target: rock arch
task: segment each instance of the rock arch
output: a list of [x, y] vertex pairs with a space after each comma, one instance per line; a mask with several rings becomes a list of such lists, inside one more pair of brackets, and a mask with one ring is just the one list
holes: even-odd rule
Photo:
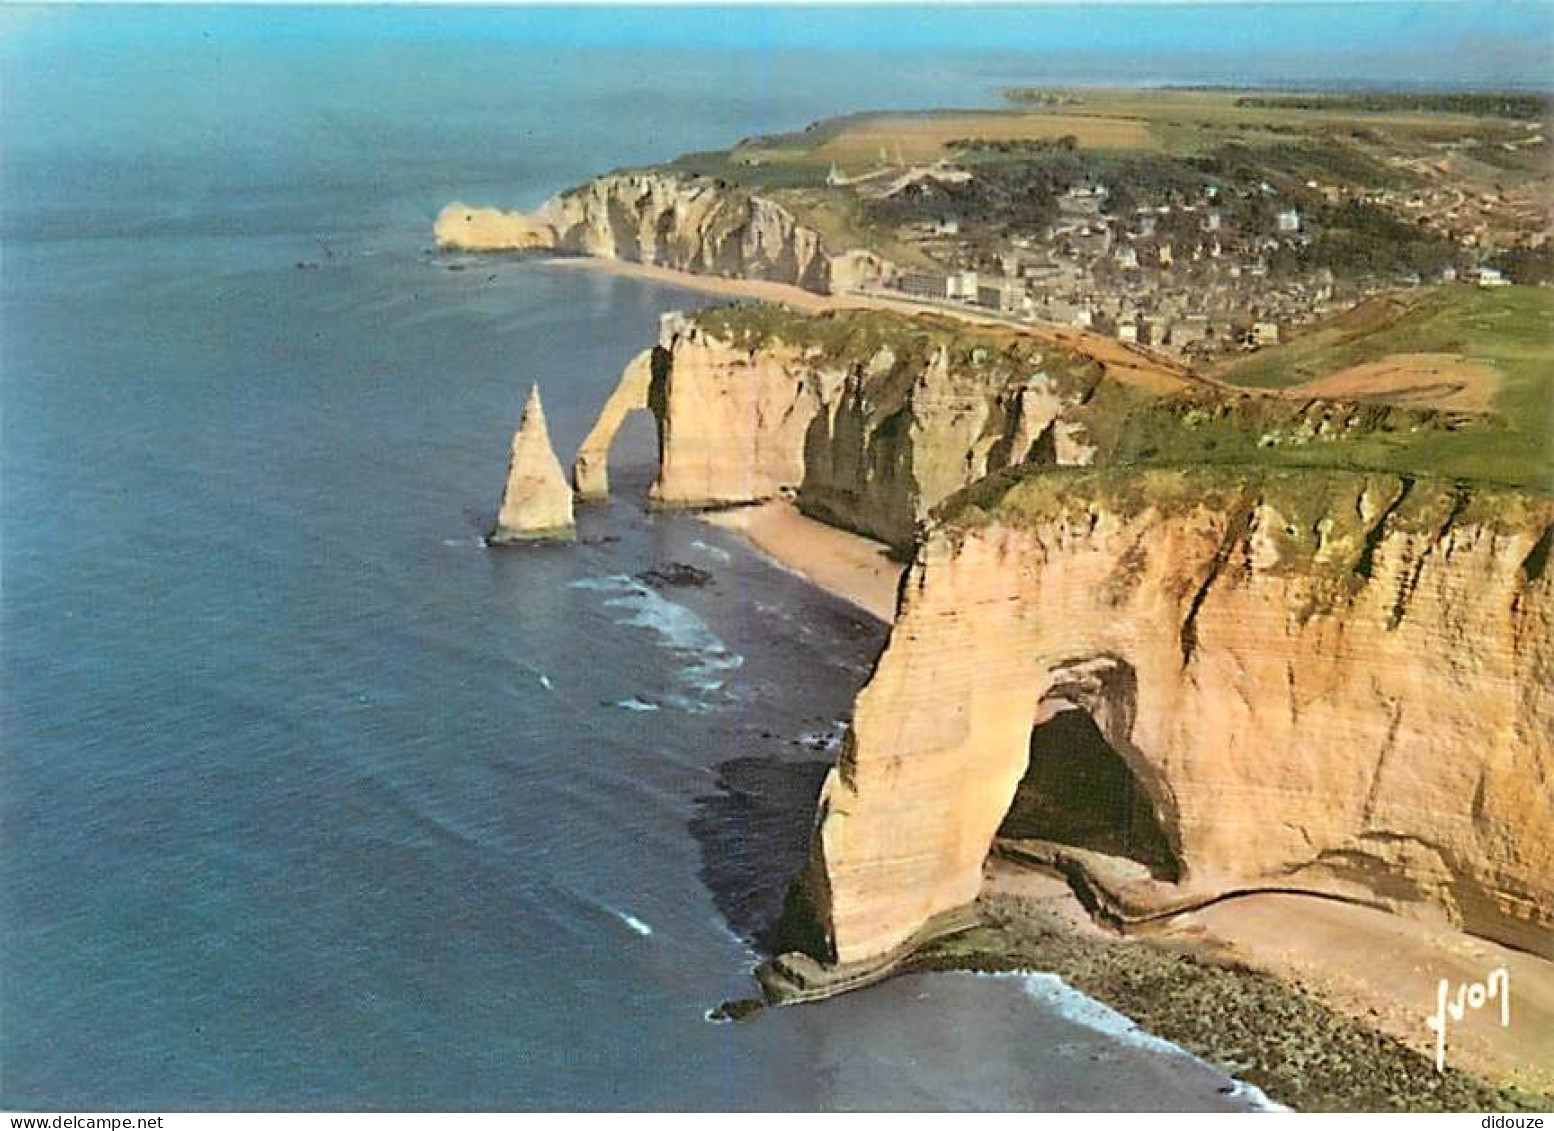
[[[1084, 709], [1145, 790], [1179, 869], [1176, 882], [1088, 875], [1100, 912], [1122, 923], [1138, 922], [1235, 893], [1269, 890], [1327, 895], [1439, 921], [1539, 954], [1554, 954], [1554, 817], [1545, 786], [1554, 770], [1548, 682], [1551, 578], [1520, 567], [1547, 523], [1547, 503], [1516, 525], [1454, 525], [1451, 486], [1416, 487], [1410, 526], [1385, 521], [1377, 533], [1319, 525], [1317, 547], [1268, 541], [1308, 529], [1286, 519], [1319, 474], [1326, 516], [1355, 516], [1396, 482], [1334, 471], [1259, 483], [1257, 502], [1240, 502], [1246, 486], [1214, 487], [1211, 472], [1160, 472], [1151, 505], [1072, 478], [1055, 495], [1022, 499], [1012, 521], [932, 531], [903, 582], [897, 620], [823, 790], [802, 890], [821, 942], [816, 957], [844, 968], [890, 960], [978, 898], [986, 856], [1026, 771], [1031, 731], [1043, 716], [1070, 705]], [[1373, 541], [1376, 571], [1368, 578], [1350, 566]], [[1075, 880], [1084, 860], [1051, 860]], [[1165, 499], [1167, 475], [1181, 492]]]
[[1132, 729], [1137, 710], [1137, 676], [1131, 665], [1115, 656], [1066, 663], [1054, 670], [1052, 688], [1038, 704], [1024, 773], [997, 833], [999, 840], [1037, 838], [1126, 858], [1144, 866], [1157, 878], [1175, 881], [1181, 878], [1180, 846], [1169, 833], [1170, 796], [1156, 766], [1132, 744]]
[[627, 364], [617, 385], [605, 402], [594, 424], [577, 451], [573, 466], [573, 486], [581, 501], [599, 501], [609, 496], [608, 455], [618, 433], [629, 413], [651, 408], [652, 390], [656, 365], [661, 368], [664, 363], [655, 359], [662, 351], [656, 347], [639, 353]]
[[[981, 890], [982, 867], [1029, 768], [1032, 731], [1064, 711], [1084, 711], [1142, 789], [1171, 857], [1172, 880], [1186, 880], [1192, 863], [1184, 847], [1178, 805], [1166, 767], [1137, 744], [1134, 731], [1139, 712], [1139, 676], [1131, 661], [1108, 650], [1044, 663], [1020, 662], [1017, 652], [990, 652], [984, 625], [962, 620], [941, 626], [950, 630], [933, 648], [937, 658], [903, 667], [883, 661], [860, 699], [838, 763], [823, 791], [812, 856], [803, 884], [811, 911], [823, 927], [825, 960], [845, 965], [878, 959], [916, 943], [921, 928], [974, 901]], [[883, 759], [873, 755], [882, 749], [898, 752]]]

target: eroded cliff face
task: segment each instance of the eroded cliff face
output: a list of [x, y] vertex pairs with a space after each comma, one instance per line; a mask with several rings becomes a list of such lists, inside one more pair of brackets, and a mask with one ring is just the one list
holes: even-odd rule
[[650, 494], [659, 505], [702, 506], [757, 501], [792, 491], [804, 477], [804, 438], [807, 427], [828, 397], [828, 376], [807, 362], [799, 350], [778, 343], [760, 350], [745, 349], [704, 332], [694, 321], [666, 319], [660, 350], [660, 379], [652, 405], [660, 428], [660, 466]]
[[920, 525], [942, 500], [993, 471], [1028, 462], [1083, 466], [1095, 458], [1095, 449], [1074, 413], [1101, 378], [1100, 366], [1063, 350], [1035, 348], [1017, 355], [951, 339], [913, 343], [902, 353], [884, 344], [863, 364], [850, 367], [807, 430], [800, 506], [810, 515], [905, 548], [912, 546]]
[[831, 260], [818, 232], [800, 223], [785, 207], [745, 189], [704, 178], [662, 173], [606, 175], [551, 198], [533, 213], [508, 212], [454, 202], [443, 209], [433, 229], [439, 246], [472, 251], [547, 250], [655, 265], [700, 274], [731, 276], [792, 284], [823, 294], [831, 288]]
[[578, 458], [578, 489], [595, 494], [610, 440], [627, 407], [651, 407], [658, 419], [662, 450], [652, 497], [662, 505], [695, 507], [756, 502], [779, 495], [794, 496], [806, 514], [910, 551], [931, 511], [949, 496], [995, 472], [1027, 465], [1074, 466], [1156, 462], [1318, 460], [1334, 445], [1352, 447], [1359, 462], [1386, 457], [1396, 437], [1465, 423], [1441, 414], [1395, 406], [1235, 394], [1156, 368], [1123, 351], [1105, 359], [1043, 334], [876, 310], [807, 315], [772, 306], [737, 305], [663, 319], [649, 382], [646, 355], [629, 366]]
[[918, 551], [886, 652], [857, 703], [853, 725], [824, 788], [804, 889], [830, 962], [865, 962], [892, 953], [931, 920], [976, 898], [988, 849], [1025, 772], [1033, 727], [1060, 709], [1085, 709], [1142, 785], [1181, 869], [1174, 890], [1200, 897], [1261, 888], [1321, 892], [1449, 919], [1470, 931], [1554, 957], [1554, 606], [1549, 558], [1554, 501], [1382, 474], [1230, 468], [1085, 470], [1000, 478], [966, 492]]
[[576, 477], [580, 492], [597, 494], [609, 442], [628, 408], [651, 407], [660, 424], [660, 469], [651, 494], [657, 503], [672, 506], [728, 505], [794, 494], [807, 513], [905, 548], [911, 547], [919, 524], [940, 501], [990, 472], [1027, 461], [1081, 465], [1095, 456], [1080, 410], [1104, 378], [1103, 366], [1066, 348], [995, 330], [979, 331], [942, 320], [879, 313], [810, 317], [767, 308], [733, 307], [689, 317], [665, 316], [657, 348], [629, 365], [579, 456]]

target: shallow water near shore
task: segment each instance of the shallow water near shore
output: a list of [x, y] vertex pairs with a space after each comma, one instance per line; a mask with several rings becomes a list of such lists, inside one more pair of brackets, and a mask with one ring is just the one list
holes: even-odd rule
[[[521, 205], [612, 165], [671, 156], [860, 106], [987, 105], [1010, 65], [934, 57], [796, 60], [687, 48], [600, 55], [526, 47], [481, 34], [354, 36], [346, 15], [161, 12], [157, 41], [115, 17], [8, 13], [0, 215], [0, 533], [3, 537], [3, 849], [0, 855], [0, 1103], [37, 1108], [1220, 1108], [1258, 1105], [1213, 1068], [1075, 1012], [1072, 999], [1004, 978], [915, 974], [845, 998], [717, 1026], [708, 1007], [752, 992], [753, 945], [803, 858], [817, 788], [884, 629], [690, 516], [647, 513], [653, 430], [635, 419], [615, 455], [616, 501], [580, 511], [577, 544], [493, 551], [482, 547], [527, 383], [540, 381], [557, 450], [569, 455], [625, 362], [654, 338], [659, 314], [716, 300], [670, 286], [507, 259], [451, 260], [425, 253], [434, 210], [455, 195]], [[637, 575], [676, 560], [711, 572], [708, 587], [656, 589]]]

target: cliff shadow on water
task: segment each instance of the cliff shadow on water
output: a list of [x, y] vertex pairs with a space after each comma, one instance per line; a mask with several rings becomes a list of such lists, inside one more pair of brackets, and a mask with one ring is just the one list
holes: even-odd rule
[[784, 947], [781, 924], [792, 878], [802, 871], [808, 852], [814, 814], [821, 786], [832, 763], [829, 758], [790, 761], [754, 755], [731, 759], [716, 766], [716, 791], [697, 798], [689, 829], [699, 845], [702, 863], [698, 873], [731, 931], [766, 956]]

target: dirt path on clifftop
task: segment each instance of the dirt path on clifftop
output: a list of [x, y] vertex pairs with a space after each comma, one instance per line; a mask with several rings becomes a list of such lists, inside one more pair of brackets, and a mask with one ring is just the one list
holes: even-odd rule
[[1480, 413], [1491, 411], [1501, 378], [1493, 368], [1473, 362], [1461, 355], [1444, 353], [1401, 353], [1349, 367], [1289, 387], [1283, 393], [1294, 398], [1362, 399]]

